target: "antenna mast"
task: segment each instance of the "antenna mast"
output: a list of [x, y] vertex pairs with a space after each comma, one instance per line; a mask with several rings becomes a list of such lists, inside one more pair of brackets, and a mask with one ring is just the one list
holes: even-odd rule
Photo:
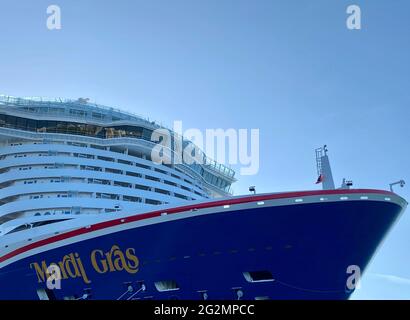
[[324, 145], [324, 147], [319, 148], [315, 150], [316, 154], [316, 160], [318, 177], [318, 183], [321, 182], [322, 184], [323, 190], [330, 190], [335, 189], [335, 186], [331, 169], [329, 159], [327, 155], [328, 150], [326, 145]]

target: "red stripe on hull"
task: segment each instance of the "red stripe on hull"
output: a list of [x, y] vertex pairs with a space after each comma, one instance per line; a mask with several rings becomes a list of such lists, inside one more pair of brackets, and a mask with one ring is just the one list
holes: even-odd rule
[[269, 194], [254, 196], [249, 196], [222, 200], [207, 202], [161, 210], [159, 210], [147, 213], [134, 215], [129, 217], [116, 219], [98, 223], [86, 228], [84, 227], [35, 242], [15, 250], [1, 257], [0, 258], [0, 263], [25, 252], [40, 247], [63, 240], [84, 234], [123, 224], [134, 222], [161, 216], [161, 213], [174, 214], [184, 212], [195, 209], [203, 209], [226, 205], [231, 205], [262, 201], [308, 196], [321, 195], [354, 194], [364, 193], [369, 194], [377, 194], [394, 195], [394, 193], [387, 191], [367, 189], [356, 189], [352, 190], [328, 190], [306, 191], [273, 194]]

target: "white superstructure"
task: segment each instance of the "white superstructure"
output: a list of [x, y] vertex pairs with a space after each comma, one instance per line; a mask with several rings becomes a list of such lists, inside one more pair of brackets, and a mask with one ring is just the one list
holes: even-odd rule
[[3, 234], [44, 224], [63, 219], [71, 219], [85, 215], [98, 215], [103, 213], [136, 212], [151, 206], [182, 203], [191, 201], [230, 195], [230, 184], [235, 181], [234, 171], [204, 157], [204, 164], [192, 164], [158, 165], [151, 161], [151, 151], [155, 143], [151, 141], [151, 133], [160, 126], [141, 117], [103, 106], [88, 103], [87, 99], [69, 100], [59, 100], [0, 96], [0, 225]]

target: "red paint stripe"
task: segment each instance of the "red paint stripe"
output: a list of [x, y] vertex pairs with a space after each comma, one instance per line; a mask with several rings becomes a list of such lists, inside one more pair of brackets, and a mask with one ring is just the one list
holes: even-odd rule
[[15, 250], [1, 257], [0, 258], [0, 263], [1, 263], [13, 257], [33, 249], [49, 244], [84, 234], [119, 225], [138, 221], [161, 216], [161, 213], [174, 214], [184, 212], [195, 209], [203, 209], [226, 205], [242, 204], [245, 203], [271, 200], [289, 198], [301, 197], [317, 195], [354, 194], [362, 193], [371, 194], [375, 194], [394, 195], [394, 193], [387, 191], [367, 189], [355, 189], [353, 190], [328, 190], [306, 191], [273, 194], [269, 194], [254, 196], [250, 196], [214, 201], [178, 207], [150, 212], [103, 222], [92, 225], [88, 228], [84, 227], [35, 242]]

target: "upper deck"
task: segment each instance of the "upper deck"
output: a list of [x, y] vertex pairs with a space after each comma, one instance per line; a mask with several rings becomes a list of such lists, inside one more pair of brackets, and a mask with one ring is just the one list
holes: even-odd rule
[[[88, 99], [80, 98], [76, 100], [66, 99], [54, 99], [33, 97], [27, 98], [21, 98], [3, 95], [0, 95], [0, 127], [42, 133], [52, 133], [78, 135], [104, 139], [117, 138], [136, 138], [151, 141], [152, 132], [157, 129], [167, 129], [172, 135], [176, 137], [177, 133], [163, 125], [144, 117], [128, 112], [122, 111], [116, 108], [90, 103]], [[209, 158], [202, 152], [203, 160], [201, 165], [202, 167], [215, 173], [219, 176], [227, 180], [231, 183], [235, 181], [235, 174], [234, 170]], [[184, 143], [191, 142], [183, 139]]]

